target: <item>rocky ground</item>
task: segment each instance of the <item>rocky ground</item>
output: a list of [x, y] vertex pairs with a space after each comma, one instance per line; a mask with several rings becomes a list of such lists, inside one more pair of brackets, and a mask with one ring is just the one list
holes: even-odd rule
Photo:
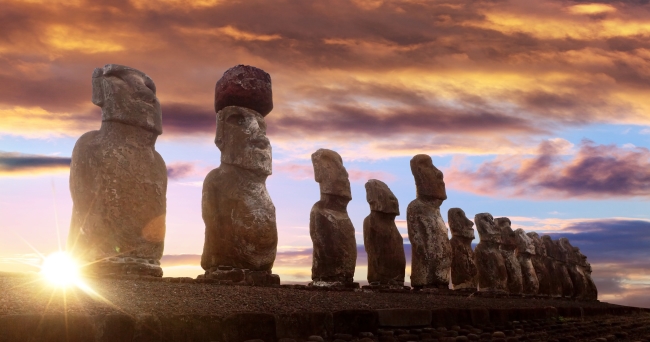
[[348, 309], [376, 309], [397, 308], [428, 309], [453, 307], [458, 308], [510, 308], [558, 306], [589, 307], [601, 307], [611, 305], [606, 303], [563, 300], [516, 298], [482, 298], [419, 292], [389, 293], [361, 290], [351, 291], [309, 291], [304, 289], [237, 286], [197, 283], [176, 283], [160, 281], [108, 279], [87, 279], [85, 284], [97, 294], [91, 294], [79, 288], [72, 288], [65, 291], [55, 289], [36, 276], [16, 277], [0, 276], [0, 315], [38, 313], [61, 313], [65, 311], [70, 313], [101, 314], [116, 312], [131, 314], [181, 314], [226, 315], [239, 312], [291, 313], [305, 311], [322, 311], [329, 312]]

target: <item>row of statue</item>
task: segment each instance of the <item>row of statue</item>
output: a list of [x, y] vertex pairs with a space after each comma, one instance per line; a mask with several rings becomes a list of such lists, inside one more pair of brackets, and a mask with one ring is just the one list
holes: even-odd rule
[[[129, 273], [162, 277], [160, 262], [164, 247], [167, 176], [165, 162], [155, 149], [156, 138], [162, 133], [162, 116], [154, 82], [142, 72], [125, 66], [110, 64], [94, 70], [92, 78], [92, 102], [103, 110], [101, 129], [82, 134], [73, 150], [70, 177], [73, 210], [67, 249], [89, 263], [88, 270], [98, 274]], [[448, 288], [450, 281], [454, 290], [475, 290], [500, 293], [535, 294], [596, 299], [597, 293], [585, 256], [565, 238], [554, 241], [549, 237], [512, 229], [509, 218], [494, 218], [485, 212], [474, 217], [481, 241], [473, 252], [471, 246], [474, 235], [473, 224], [458, 207], [449, 210], [448, 220], [452, 235], [450, 241], [439, 207], [447, 197], [442, 172], [434, 166], [430, 156], [419, 154], [410, 161], [418, 196], [407, 207], [408, 234], [412, 249], [411, 286], [418, 288]], [[266, 135], [265, 117], [273, 108], [270, 75], [255, 67], [239, 65], [226, 71], [216, 85], [214, 102], [217, 125], [215, 143], [221, 152], [221, 165], [206, 176], [202, 192], [202, 215], [205, 225], [205, 239], [201, 262], [206, 278], [257, 285], [279, 284], [280, 278], [271, 272], [276, 257], [278, 237], [275, 208], [264, 183], [272, 171], [271, 145]], [[353, 284], [357, 254], [355, 231], [347, 212], [347, 205], [352, 198], [348, 175], [338, 152], [320, 148], [311, 157], [321, 196], [310, 212], [310, 233], [313, 243], [312, 286], [349, 286]], [[400, 214], [398, 200], [385, 183], [371, 178], [365, 185], [371, 213], [363, 222], [364, 245], [368, 255], [368, 282], [376, 286], [403, 286], [406, 262], [402, 237], [395, 224], [395, 217]]]

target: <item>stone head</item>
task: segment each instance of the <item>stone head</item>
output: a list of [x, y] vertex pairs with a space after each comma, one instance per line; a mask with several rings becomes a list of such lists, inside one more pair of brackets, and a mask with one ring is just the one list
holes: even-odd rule
[[536, 232], [530, 232], [526, 234], [532, 241], [534, 246], [536, 255], [545, 256], [547, 256], [547, 252], [545, 246], [540, 237]]
[[387, 185], [383, 182], [375, 179], [370, 179], [365, 185], [367, 196], [367, 200], [370, 206], [371, 211], [376, 211], [391, 214], [399, 215], [399, 204], [397, 199]]
[[108, 64], [102, 68], [95, 68], [92, 77], [92, 103], [102, 108], [102, 121], [112, 121], [142, 128], [158, 135], [162, 134], [162, 115], [159, 101], [156, 96], [156, 88], [152, 79], [141, 71], [125, 66], [114, 64]]
[[474, 221], [481, 241], [492, 242], [497, 243], [501, 243], [502, 237], [501, 232], [495, 223], [493, 218], [491, 214], [487, 213], [482, 213], [475, 215]]
[[245, 169], [268, 175], [272, 174], [272, 151], [270, 143], [266, 135], [266, 124], [264, 118], [258, 112], [244, 107], [233, 106], [229, 106], [220, 110], [217, 114], [217, 131], [215, 141], [216, 145], [221, 151], [221, 162], [226, 164], [235, 165]]
[[352, 199], [351, 195], [350, 184], [347, 171], [343, 165], [341, 156], [337, 152], [327, 149], [319, 149], [311, 155], [312, 162], [314, 169], [315, 182], [319, 183], [321, 194], [327, 194], [339, 196], [349, 199]]
[[474, 235], [473, 222], [467, 218], [465, 213], [462, 209], [458, 208], [450, 208], [448, 211], [448, 222], [450, 230], [451, 230], [452, 236], [472, 240], [475, 238]]
[[558, 239], [559, 249], [563, 257], [564, 262], [572, 264], [576, 264], [578, 263], [577, 256], [573, 247], [568, 239], [563, 237], [563, 238]]
[[536, 255], [535, 246], [533, 240], [526, 233], [523, 229], [519, 228], [514, 231], [516, 237], [517, 245], [517, 249], [519, 253], [527, 253], [531, 255]]
[[558, 250], [558, 245], [552, 239], [549, 235], [543, 235], [541, 238], [544, 245], [546, 249], [547, 255], [548, 256], [553, 259], [559, 260], [558, 253], [557, 248]]
[[578, 266], [579, 265], [585, 267], [588, 265], [587, 258], [581, 251], [579, 247], [573, 247], [575, 256], [576, 256]]
[[254, 110], [264, 117], [273, 109], [271, 79], [269, 74], [258, 68], [252, 66], [242, 65], [237, 65], [227, 70], [215, 85], [215, 112], [218, 112], [224, 108], [230, 106], [236, 106], [248, 108]]
[[434, 166], [430, 156], [422, 154], [418, 154], [411, 159], [410, 164], [412, 173], [415, 179], [416, 187], [416, 193], [418, 198], [427, 197], [435, 199], [441, 202], [447, 199], [445, 184], [443, 178], [443, 173]]
[[515, 234], [511, 226], [511, 222], [509, 218], [505, 217], [501, 217], [494, 220], [497, 227], [501, 233], [502, 237], [501, 240], [501, 244], [508, 249], [515, 249], [517, 243]]

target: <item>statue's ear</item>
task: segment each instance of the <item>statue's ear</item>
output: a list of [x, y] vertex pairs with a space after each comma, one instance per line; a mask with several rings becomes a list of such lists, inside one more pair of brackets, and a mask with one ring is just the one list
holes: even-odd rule
[[221, 110], [217, 112], [216, 119], [216, 132], [215, 143], [219, 150], [222, 150], [224, 143], [223, 138], [224, 134], [224, 126], [225, 124], [223, 112]]
[[93, 104], [98, 105], [96, 106], [102, 107], [104, 103], [104, 91], [103, 82], [104, 78], [103, 75], [104, 73], [102, 68], [95, 68], [92, 77], [92, 100]]

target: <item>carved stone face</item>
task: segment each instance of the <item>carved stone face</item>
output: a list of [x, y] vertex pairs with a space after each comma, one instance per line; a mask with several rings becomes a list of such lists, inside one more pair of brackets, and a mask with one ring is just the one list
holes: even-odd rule
[[532, 241], [535, 248], [536, 255], [543, 256], [547, 256], [547, 252], [545, 246], [542, 241], [538, 234], [535, 232], [530, 232], [526, 234]]
[[448, 221], [452, 236], [457, 237], [473, 240], [474, 238], [474, 228], [473, 230], [474, 223], [466, 217], [465, 213], [462, 209], [458, 208], [451, 208], [448, 212]]
[[523, 229], [520, 228], [515, 230], [515, 234], [517, 243], [517, 248], [520, 253], [527, 253], [532, 255], [536, 255], [535, 246], [532, 240], [526, 233]]
[[494, 220], [496, 224], [502, 235], [501, 243], [510, 249], [516, 248], [516, 236], [514, 232], [511, 227], [511, 223], [510, 219], [506, 217], [501, 217], [503, 218], [498, 218]]
[[411, 159], [410, 164], [412, 173], [415, 179], [417, 196], [418, 198], [425, 196], [435, 198], [443, 201], [447, 199], [445, 184], [443, 178], [443, 173], [433, 165], [431, 157], [427, 155], [419, 154]]
[[326, 149], [320, 149], [311, 155], [312, 162], [314, 169], [315, 180], [320, 186], [320, 190], [321, 194], [329, 194], [344, 197], [348, 199], [352, 199], [351, 195], [350, 184], [347, 171], [343, 165], [342, 159], [338, 153], [334, 151]]
[[562, 255], [564, 259], [563, 259], [566, 263], [577, 264], [578, 262], [577, 257], [575, 254], [574, 248], [573, 247], [568, 239], [563, 237], [558, 240], [559, 248]]
[[585, 267], [588, 265], [587, 258], [580, 250], [578, 247], [572, 247], [574, 248], [574, 252], [576, 256], [577, 262], [578, 260], [578, 265]]
[[102, 108], [102, 121], [113, 121], [139, 127], [157, 134], [162, 134], [162, 115], [159, 102], [156, 96], [156, 87], [151, 78], [142, 72], [129, 67], [113, 64], [109, 64], [102, 68], [96, 68], [93, 73], [92, 80], [93, 91], [92, 98], [93, 103]]
[[397, 199], [387, 185], [383, 182], [375, 179], [370, 179], [365, 185], [367, 196], [367, 200], [370, 206], [371, 211], [376, 211], [391, 214], [399, 215], [399, 204]]
[[270, 143], [266, 135], [266, 124], [264, 119], [260, 114], [253, 110], [247, 108], [234, 106], [230, 106], [224, 108], [217, 113], [217, 132], [215, 140], [216, 145], [221, 151], [221, 162], [228, 164], [235, 165], [248, 170], [256, 171], [269, 176], [272, 172], [272, 151]]
[[547, 255], [548, 256], [554, 259], [559, 259], [558, 257], [558, 253], [557, 249], [558, 247], [549, 235], [543, 235], [541, 238], [544, 245], [546, 249]]
[[476, 223], [477, 230], [481, 241], [484, 241], [497, 243], [501, 243], [502, 237], [501, 232], [495, 223], [493, 218], [491, 214], [487, 213], [476, 214], [474, 222]]

